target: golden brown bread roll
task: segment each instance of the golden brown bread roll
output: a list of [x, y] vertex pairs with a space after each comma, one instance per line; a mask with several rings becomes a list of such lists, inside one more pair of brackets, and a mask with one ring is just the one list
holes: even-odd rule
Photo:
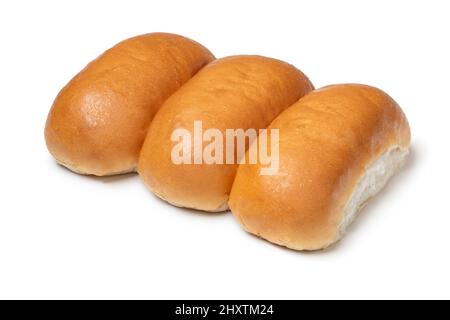
[[[276, 244], [299, 250], [315, 250], [325, 248], [341, 238], [347, 227], [367, 201], [381, 189], [392, 175], [403, 163], [408, 153], [410, 142], [410, 132], [407, 120], [397, 103], [385, 93], [373, 87], [349, 84], [329, 86], [315, 91], [300, 100], [285, 111], [272, 122], [269, 129], [279, 129], [279, 172], [273, 175], [259, 175], [261, 165], [240, 164], [232, 189], [229, 202], [230, 208], [245, 230]], [[254, 142], [249, 151], [257, 146]]]
[[[172, 134], [178, 129], [183, 128], [194, 135], [194, 121], [201, 121], [203, 132], [213, 128], [224, 134], [226, 129], [254, 129], [265, 128], [279, 113], [313, 89], [312, 85], [305, 75], [294, 67], [282, 61], [260, 56], [235, 56], [216, 60], [204, 68], [166, 101], [157, 114], [151, 124], [140, 155], [138, 171], [146, 185], [159, 197], [177, 206], [213, 212], [226, 210], [228, 197], [237, 167], [238, 161], [233, 164], [208, 163], [196, 164], [195, 152], [193, 143], [189, 148], [191, 164], [173, 162], [171, 156], [172, 150], [176, 144], [173, 140]], [[224, 143], [224, 157], [226, 152]]]
[[108, 50], [89, 64], [64, 87], [58, 95], [49, 114], [45, 130], [45, 135], [48, 149], [58, 162], [75, 172], [102, 176], [135, 171], [139, 153], [146, 134], [149, 123], [163, 102], [197, 72], [201, 68], [214, 59], [213, 55], [205, 48], [196, 42], [178, 35], [162, 33], [151, 33], [128, 39]]

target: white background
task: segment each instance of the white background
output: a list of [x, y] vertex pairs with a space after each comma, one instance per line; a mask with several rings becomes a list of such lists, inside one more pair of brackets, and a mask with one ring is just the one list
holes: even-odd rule
[[[450, 253], [449, 166], [450, 14], [447, 1], [206, 1], [40, 1], [0, 1], [0, 148], [1, 152], [0, 201], [0, 298], [333, 298], [450, 298]], [[136, 175], [107, 178], [95, 178], [76, 175], [56, 165], [46, 150], [43, 133], [47, 113], [56, 94], [85, 64], [119, 41], [131, 36], [154, 31], [174, 32], [193, 38], [206, 46], [218, 57], [235, 54], [261, 54], [285, 60], [302, 69], [318, 87], [339, 82], [359, 82], [378, 86], [393, 96], [403, 108], [410, 121], [413, 137], [413, 152], [408, 164], [364, 211], [343, 241], [326, 252], [298, 253], [272, 245], [243, 232], [231, 214], [204, 214], [172, 207], [150, 195]]]

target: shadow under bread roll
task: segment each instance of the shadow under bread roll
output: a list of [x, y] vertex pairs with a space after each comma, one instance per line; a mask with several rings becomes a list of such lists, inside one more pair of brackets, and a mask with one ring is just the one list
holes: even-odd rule
[[194, 41], [178, 35], [163, 33], [150, 33], [125, 40], [107, 51], [90, 63], [65, 86], [57, 96], [49, 113], [45, 129], [45, 136], [48, 150], [60, 164], [78, 173], [104, 176], [135, 171], [140, 150], [150, 122], [156, 112], [164, 101], [204, 66], [214, 59], [213, 55], [204, 47]]
[[[396, 102], [381, 90], [365, 85], [350, 84], [330, 86], [314, 91], [286, 110], [271, 123], [268, 130], [279, 129], [279, 171], [272, 175], [260, 175], [261, 165], [240, 165], [231, 191], [229, 204], [232, 212], [245, 230], [271, 242], [297, 250], [314, 250], [326, 248], [341, 238], [349, 225], [369, 199], [378, 193], [394, 173], [404, 162], [409, 151], [410, 141], [410, 130], [406, 117]], [[254, 142], [249, 151], [256, 147]]]
[[[227, 130], [265, 129], [274, 118], [286, 108], [313, 89], [312, 84], [303, 73], [291, 65], [275, 59], [259, 56], [233, 56], [214, 61], [204, 68], [166, 101], [154, 118], [149, 130], [141, 152], [138, 168], [138, 172], [149, 189], [159, 197], [176, 206], [184, 207], [213, 212], [228, 210], [227, 200], [239, 161], [238, 141], [233, 147], [226, 142]], [[223, 137], [215, 151], [213, 162], [206, 159], [209, 143], [218, 142]], [[181, 145], [182, 161], [172, 158], [177, 155]], [[180, 132], [185, 134], [181, 140], [177, 140]], [[244, 154], [249, 144], [245, 144]]]

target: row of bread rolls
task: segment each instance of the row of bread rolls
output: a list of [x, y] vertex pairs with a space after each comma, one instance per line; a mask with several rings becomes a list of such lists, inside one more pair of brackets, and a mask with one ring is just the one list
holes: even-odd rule
[[[406, 159], [410, 142], [409, 126], [405, 116], [395, 101], [379, 89], [362, 85], [335, 85], [316, 90], [306, 76], [292, 65], [275, 59], [259, 56], [236, 56], [217, 59], [204, 47], [189, 39], [171, 34], [155, 33], [140, 36], [123, 41], [92, 62], [63, 88], [57, 97], [49, 114], [45, 131], [47, 146], [57, 162], [78, 173], [98, 175], [110, 175], [137, 170], [147, 186], [155, 195], [177, 206], [215, 212], [231, 209], [245, 230], [274, 243], [298, 250], [315, 250], [325, 248], [339, 239], [364, 204], [381, 189]], [[261, 175], [261, 164], [217, 164], [174, 164], [171, 158], [172, 142], [171, 136], [175, 129], [183, 128], [192, 132], [194, 121], [202, 121], [203, 130], [214, 128], [223, 132], [227, 129], [279, 129], [279, 171], [274, 175]], [[260, 141], [256, 140], [246, 148], [257, 148]]]

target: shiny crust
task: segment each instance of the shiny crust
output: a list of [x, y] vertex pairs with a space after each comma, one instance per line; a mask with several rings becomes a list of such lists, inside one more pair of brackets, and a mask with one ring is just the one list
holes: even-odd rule
[[59, 163], [78, 173], [97, 175], [101, 176], [134, 171], [137, 164], [138, 156], [150, 122], [156, 112], [165, 100], [200, 69], [215, 58], [206, 48], [191, 40], [177, 35], [161, 33], [155, 33], [138, 36], [121, 42], [90, 63], [61, 90], [53, 104], [46, 123], [45, 134], [48, 149]]
[[269, 127], [280, 129], [280, 169], [278, 174], [271, 176], [259, 176], [260, 165], [240, 165], [231, 193], [229, 204], [232, 211], [245, 230], [251, 233], [277, 244], [298, 250], [314, 250], [327, 247], [338, 238], [338, 230], [343, 217], [343, 210], [359, 179], [370, 164], [391, 147], [408, 148], [410, 143], [410, 131], [406, 117], [395, 101], [382, 91], [369, 86], [349, 84], [330, 86], [315, 91], [300, 100], [274, 120]]
[[171, 162], [171, 150], [174, 144], [170, 139], [172, 132], [178, 128], [185, 128], [192, 131], [194, 121], [203, 120], [203, 130], [210, 128], [217, 128], [225, 133], [225, 129], [248, 128], [258, 129], [267, 127], [274, 118], [286, 108], [313, 89], [312, 85], [305, 75], [294, 67], [282, 61], [259, 56], [234, 56], [214, 61], [203, 69], [184, 86], [166, 101], [152, 122], [141, 153], [138, 170], [146, 185], [158, 196], [175, 205], [207, 211], [226, 211], [229, 192], [237, 169], [237, 165], [216, 164], [188, 165], [176, 165]]

